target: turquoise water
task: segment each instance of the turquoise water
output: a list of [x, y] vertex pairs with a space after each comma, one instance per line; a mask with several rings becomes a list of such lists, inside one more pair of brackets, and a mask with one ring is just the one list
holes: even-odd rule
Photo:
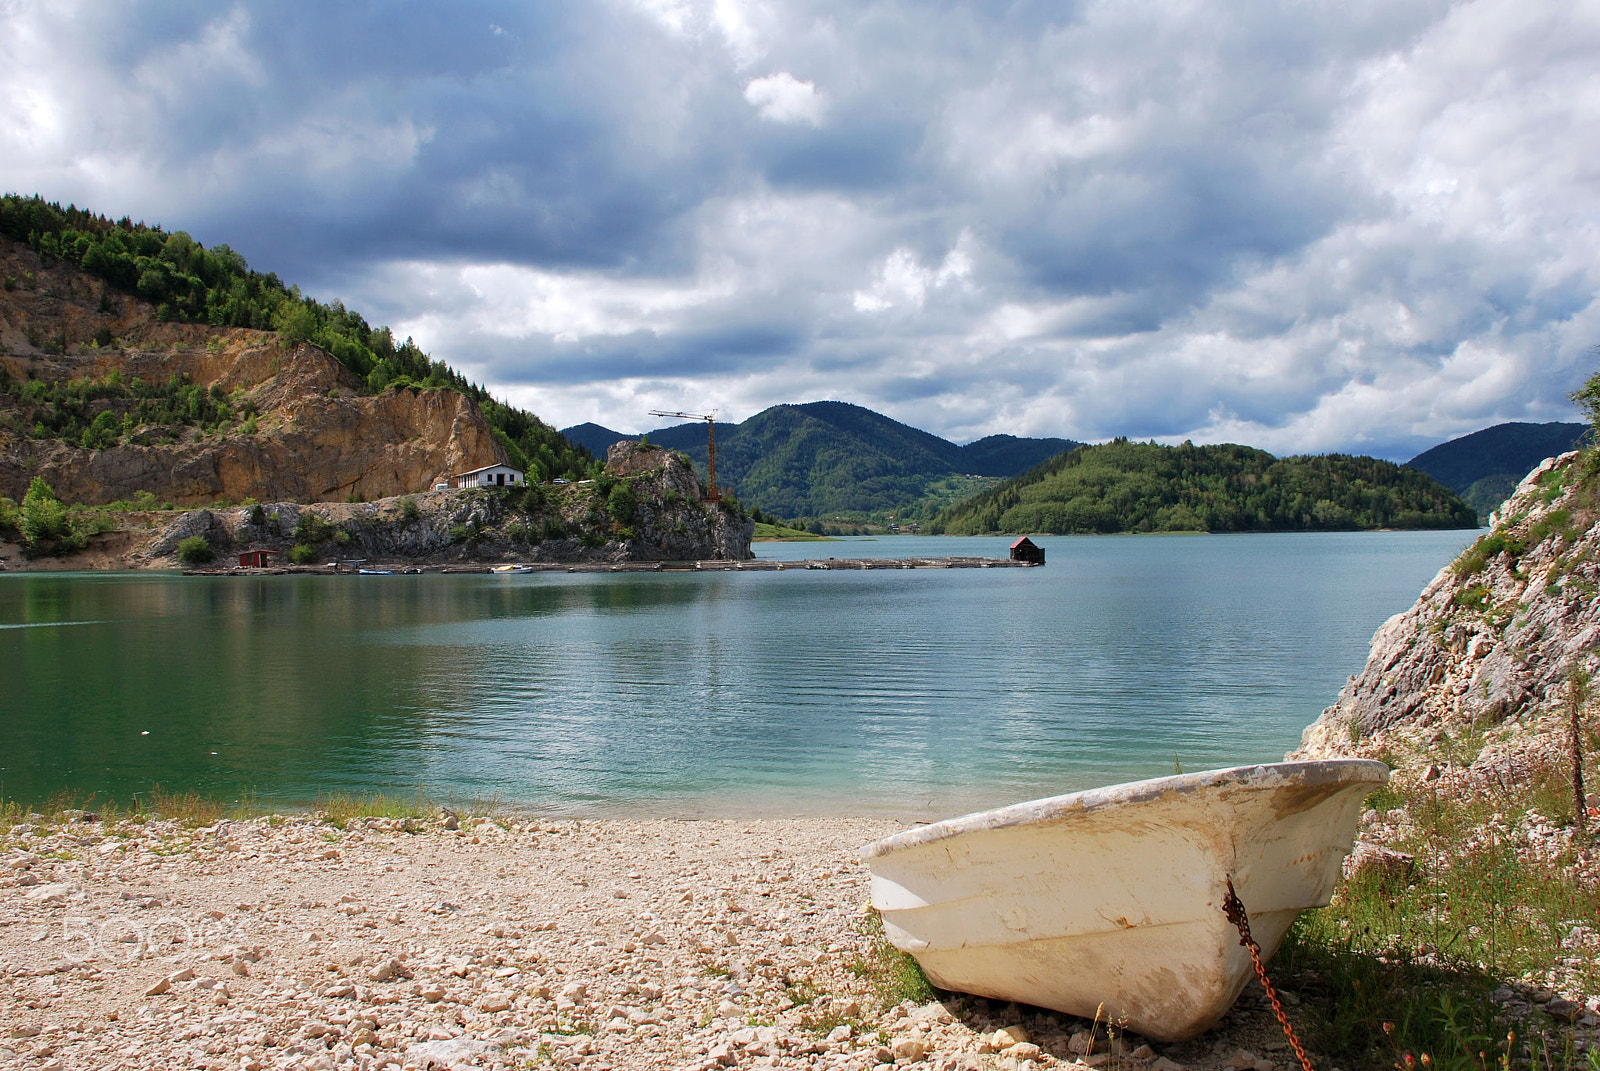
[[[151, 787], [288, 803], [374, 789], [503, 802], [554, 814], [884, 813], [925, 818], [1170, 771], [1279, 759], [1365, 659], [1369, 637], [1474, 536], [1473, 532], [1041, 538], [1050, 563], [1042, 569], [466, 576], [187, 578], [165, 575], [0, 575], [0, 795], [33, 802], [64, 788], [123, 799]], [[757, 544], [758, 556], [791, 558], [976, 554], [1003, 557], [1008, 540], [898, 537], [810, 544]]]

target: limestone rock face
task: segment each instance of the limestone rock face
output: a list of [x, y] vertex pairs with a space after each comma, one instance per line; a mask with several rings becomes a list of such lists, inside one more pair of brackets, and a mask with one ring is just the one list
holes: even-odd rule
[[454, 391], [396, 389], [374, 397], [314, 395], [287, 402], [269, 413], [257, 434], [190, 435], [175, 443], [123, 444], [94, 452], [43, 439], [13, 443], [0, 458], [0, 493], [19, 500], [34, 475], [42, 476], [64, 501], [97, 504], [130, 499], [140, 490], [177, 505], [244, 499], [314, 501], [379, 498], [430, 489], [436, 479], [505, 460], [484, 418], [468, 398]]
[[[606, 463], [607, 470], [618, 476], [628, 477], [642, 474], [666, 465], [669, 452], [660, 446], [645, 446], [633, 441], [619, 441], [608, 448]], [[688, 493], [699, 494], [699, 488], [697, 483]]]
[[637, 504], [629, 524], [634, 536], [626, 540], [626, 557], [631, 560], [745, 560], [753, 557], [750, 547], [754, 532], [754, 522], [742, 516], [730, 504], [703, 502], [704, 490], [693, 468], [678, 454], [659, 447], [641, 447], [638, 443], [625, 441], [614, 444], [607, 453], [607, 472], [625, 480]]
[[[1424, 736], [1532, 717], [1563, 700], [1571, 673], [1577, 668], [1593, 673], [1600, 664], [1600, 598], [1600, 527], [1595, 509], [1577, 487], [1578, 454], [1548, 460], [1532, 472], [1493, 519], [1489, 534], [1432, 580], [1412, 607], [1390, 619], [1375, 633], [1366, 667], [1346, 684], [1335, 701], [1305, 732], [1301, 746], [1291, 757], [1313, 758], [1361, 752], [1364, 742], [1394, 736]], [[1477, 761], [1496, 762], [1492, 747]]]
[[[398, 389], [362, 397], [360, 380], [325, 351], [308, 343], [287, 344], [270, 332], [157, 322], [149, 305], [110, 290], [68, 265], [41, 267], [25, 245], [0, 238], [0, 269], [10, 278], [29, 278], [29, 285], [0, 293], [0, 372], [14, 382], [102, 380], [114, 373], [124, 382], [162, 383], [181, 376], [259, 414], [252, 434], [238, 424], [222, 430], [182, 429], [174, 441], [163, 431], [142, 432], [107, 450], [88, 450], [25, 434], [16, 399], [0, 394], [0, 494], [19, 500], [34, 476], [42, 476], [64, 501], [95, 505], [132, 498], [140, 490], [178, 506], [242, 499], [312, 501], [377, 498], [429, 490], [437, 478], [507, 460], [474, 402], [455, 391]], [[102, 328], [116, 339], [111, 346], [95, 346], [90, 341]]]
[[[613, 446], [602, 481], [459, 492], [430, 490], [443, 477], [507, 460], [475, 402], [453, 390], [393, 389], [377, 396], [360, 395], [361, 381], [325, 351], [308, 344], [285, 344], [275, 333], [160, 322], [148, 305], [109, 289], [67, 264], [44, 265], [21, 243], [0, 238], [0, 272], [25, 283], [0, 294], [0, 372], [13, 383], [106, 382], [164, 384], [179, 376], [257, 417], [210, 428], [148, 425], [107, 449], [91, 450], [28, 434], [31, 404], [0, 392], [0, 494], [20, 500], [35, 475], [45, 479], [65, 502], [93, 505], [135, 500], [140, 491], [179, 507], [255, 499], [264, 506], [125, 513], [121, 530], [94, 536], [83, 555], [38, 563], [44, 568], [174, 568], [178, 544], [194, 535], [207, 539], [223, 562], [235, 552], [309, 547], [315, 561], [362, 558], [385, 563], [673, 561], [750, 558], [753, 525], [735, 504], [705, 503], [698, 477], [680, 454], [627, 442]], [[119, 420], [133, 405], [124, 393], [98, 400]]]

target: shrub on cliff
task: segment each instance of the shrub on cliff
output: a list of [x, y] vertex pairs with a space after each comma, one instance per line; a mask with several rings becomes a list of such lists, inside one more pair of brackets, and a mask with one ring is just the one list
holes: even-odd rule
[[304, 543], [298, 543], [291, 548], [288, 555], [290, 561], [297, 565], [308, 565], [317, 558], [317, 552], [315, 547]]
[[196, 535], [186, 538], [178, 544], [177, 555], [180, 561], [188, 565], [199, 565], [211, 562], [215, 557], [215, 553], [209, 542], [204, 537]]
[[629, 525], [633, 522], [637, 508], [637, 497], [631, 485], [625, 481], [617, 484], [612, 488], [607, 498], [608, 510], [613, 520], [622, 525]]
[[327, 541], [333, 534], [333, 528], [320, 516], [308, 510], [301, 513], [293, 533], [296, 543], [313, 547]]
[[25, 553], [30, 558], [80, 549], [87, 543], [86, 534], [73, 532], [67, 508], [57, 497], [48, 483], [36, 476], [32, 481], [21, 505], [18, 525]]

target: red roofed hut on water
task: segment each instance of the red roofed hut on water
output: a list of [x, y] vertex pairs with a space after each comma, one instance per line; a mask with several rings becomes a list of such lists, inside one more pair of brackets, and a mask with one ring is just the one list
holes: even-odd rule
[[1034, 543], [1030, 538], [1023, 535], [1010, 546], [1010, 560], [1028, 563], [1034, 565], [1043, 565], [1045, 561], [1045, 550]]

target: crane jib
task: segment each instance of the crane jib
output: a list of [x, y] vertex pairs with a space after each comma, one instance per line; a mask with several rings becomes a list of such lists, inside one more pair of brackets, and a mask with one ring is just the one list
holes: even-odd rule
[[715, 409], [709, 414], [701, 414], [673, 411], [661, 411], [651, 410], [648, 415], [694, 420], [704, 420], [708, 427], [708, 489], [707, 500], [714, 502], [720, 501], [720, 492], [716, 482], [714, 428]]

